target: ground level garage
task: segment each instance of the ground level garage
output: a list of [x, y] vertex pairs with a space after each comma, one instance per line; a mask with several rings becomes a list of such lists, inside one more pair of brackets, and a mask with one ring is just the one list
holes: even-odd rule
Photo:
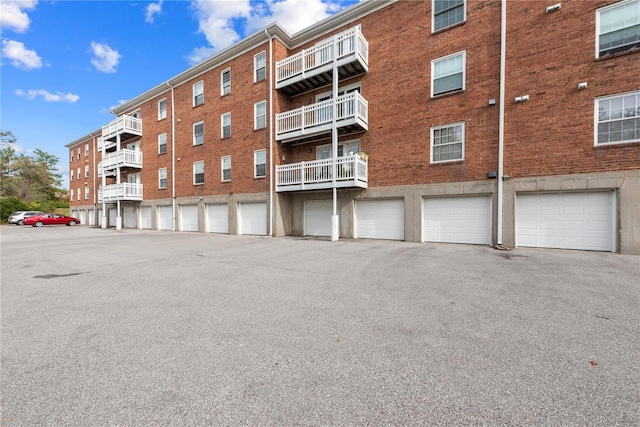
[[491, 245], [491, 196], [460, 196], [454, 197], [423, 198], [423, 241], [428, 242], [437, 242], [479, 244]]
[[516, 194], [516, 246], [605, 251], [615, 251], [615, 191], [580, 192], [537, 193], [533, 194], [523, 193]]
[[356, 200], [355, 208], [356, 238], [369, 238], [399, 240], [404, 240], [404, 199], [384, 199], [380, 200]]
[[207, 232], [214, 233], [229, 233], [229, 226], [228, 219], [229, 215], [228, 210], [228, 204], [206, 204]]
[[304, 236], [331, 236], [332, 226], [333, 204], [333, 200], [310, 200], [304, 202]]
[[157, 206], [157, 230], [173, 230], [173, 210], [172, 206]]
[[267, 204], [263, 202], [244, 202], [242, 203], [238, 203], [238, 213], [239, 217], [238, 222], [239, 227], [238, 234], [267, 235]]
[[198, 205], [180, 205], [180, 231], [191, 231], [198, 232]]

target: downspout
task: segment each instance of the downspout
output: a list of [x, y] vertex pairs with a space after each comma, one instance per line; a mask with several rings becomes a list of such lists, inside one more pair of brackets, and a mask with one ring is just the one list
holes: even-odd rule
[[176, 231], [176, 213], [175, 172], [175, 118], [174, 111], [175, 113], [174, 104], [174, 88], [167, 80], [166, 84], [170, 87], [171, 91], [171, 129], [172, 163], [172, 172], [171, 176], [172, 188], [172, 231]]
[[274, 204], [273, 183], [274, 172], [273, 157], [273, 120], [272, 122], [273, 114], [273, 79], [272, 38], [268, 32], [268, 31], [265, 27], [265, 33], [269, 39], [269, 208], [269, 236], [274, 237], [273, 227], [274, 213]]
[[499, 138], [497, 195], [497, 247], [500, 248], [503, 243], [503, 204], [504, 158], [504, 126], [505, 104], [505, 97], [506, 41], [506, 0], [501, 0], [501, 39], [500, 70], [499, 119]]

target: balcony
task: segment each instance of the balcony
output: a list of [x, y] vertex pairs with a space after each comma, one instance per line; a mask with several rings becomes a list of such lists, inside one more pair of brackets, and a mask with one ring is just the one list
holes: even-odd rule
[[333, 178], [334, 162], [336, 172], [335, 187], [340, 188], [367, 188], [368, 174], [367, 161], [356, 155], [327, 159], [276, 166], [276, 191], [281, 192], [311, 190], [328, 189], [333, 188]]
[[361, 28], [357, 26], [336, 35], [317, 44], [313, 47], [300, 52], [276, 63], [276, 88], [288, 96], [294, 96], [330, 84], [333, 79], [333, 71], [334, 59], [337, 67], [340, 80], [366, 73], [368, 69], [368, 42], [361, 33]]
[[122, 149], [105, 155], [100, 163], [102, 167], [99, 170], [109, 171], [118, 168], [133, 168], [142, 169], [142, 152], [128, 149]]
[[107, 185], [98, 190], [98, 202], [102, 203], [103, 202], [108, 203], [120, 201], [143, 201], [143, 188], [142, 184], [121, 183], [119, 184]]
[[276, 115], [276, 140], [286, 142], [305, 140], [331, 132], [334, 106], [337, 113], [336, 122], [339, 132], [346, 133], [368, 130], [368, 101], [358, 92], [351, 92], [335, 99], [331, 99], [282, 113]]
[[[113, 143], [117, 141], [117, 136], [120, 135], [120, 141], [124, 142], [134, 138], [142, 136], [142, 120], [133, 116], [122, 115], [115, 120], [102, 127], [102, 140], [105, 144], [105, 150], [109, 146], [114, 146]], [[109, 144], [110, 141], [113, 144]]]

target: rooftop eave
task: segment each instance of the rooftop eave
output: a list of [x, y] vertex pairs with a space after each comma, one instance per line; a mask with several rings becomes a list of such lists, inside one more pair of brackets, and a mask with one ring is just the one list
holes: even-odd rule
[[98, 130], [93, 131], [88, 134], [69, 143], [64, 146], [68, 148], [69, 148], [92, 140], [97, 137], [100, 137], [102, 133], [102, 128], [96, 129]]

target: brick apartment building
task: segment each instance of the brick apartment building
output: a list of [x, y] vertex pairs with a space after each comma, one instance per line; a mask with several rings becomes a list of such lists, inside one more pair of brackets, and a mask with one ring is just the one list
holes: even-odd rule
[[580, 249], [640, 254], [640, 0], [543, 0], [521, 1], [478, 0], [414, 1], [371, 0], [361, 2], [292, 36], [275, 23], [114, 109], [117, 119], [69, 144], [71, 212], [89, 225], [238, 234], [317, 236], [394, 239], [418, 242], [442, 242]]

